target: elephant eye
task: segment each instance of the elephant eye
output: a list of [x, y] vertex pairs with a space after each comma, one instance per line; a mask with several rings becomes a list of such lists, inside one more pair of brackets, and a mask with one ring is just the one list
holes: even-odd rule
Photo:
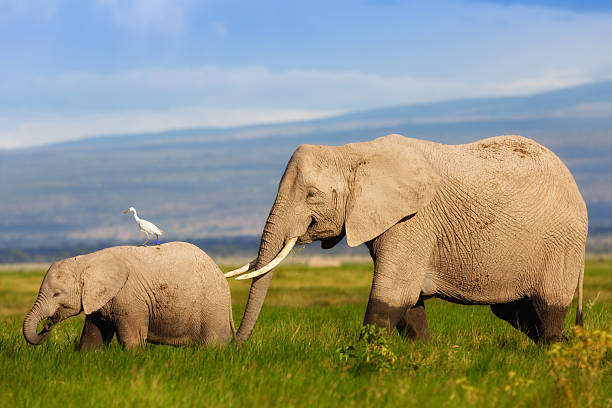
[[307, 198], [310, 198], [315, 197], [316, 193], [317, 193], [316, 190], [312, 189], [309, 189], [307, 193]]
[[62, 292], [60, 290], [56, 290], [53, 295], [53, 297], [59, 297], [57, 296], [61, 295]]

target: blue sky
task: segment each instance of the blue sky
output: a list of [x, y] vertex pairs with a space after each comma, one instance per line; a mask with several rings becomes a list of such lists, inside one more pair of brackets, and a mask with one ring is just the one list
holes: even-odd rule
[[612, 78], [612, 2], [584, 1], [416, 1], [386, 0], [289, 2], [285, 1], [99, 0], [0, 0], [0, 148], [21, 147], [103, 134], [136, 132], [200, 126], [224, 126], [314, 118], [354, 110], [467, 97], [526, 94]]

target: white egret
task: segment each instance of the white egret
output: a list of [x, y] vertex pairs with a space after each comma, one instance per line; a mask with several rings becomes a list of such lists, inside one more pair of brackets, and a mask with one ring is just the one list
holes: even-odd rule
[[156, 236], [157, 245], [159, 245], [159, 236], [163, 234], [162, 230], [152, 223], [146, 220], [142, 219], [138, 217], [136, 209], [134, 207], [130, 207], [130, 208], [122, 213], [126, 214], [132, 211], [134, 219], [139, 227], [141, 231], [145, 233], [147, 237], [146, 241], [139, 246], [145, 246], [150, 239], [150, 233]]

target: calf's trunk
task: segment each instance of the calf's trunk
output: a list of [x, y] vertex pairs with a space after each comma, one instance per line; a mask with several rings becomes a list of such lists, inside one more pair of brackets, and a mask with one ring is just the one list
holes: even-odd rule
[[50, 328], [44, 328], [39, 334], [37, 331], [38, 324], [42, 321], [50, 317], [54, 312], [45, 298], [42, 294], [39, 294], [35, 303], [31, 310], [29, 311], [24, 320], [23, 327], [23, 334], [27, 342], [33, 345], [41, 345], [48, 337]]

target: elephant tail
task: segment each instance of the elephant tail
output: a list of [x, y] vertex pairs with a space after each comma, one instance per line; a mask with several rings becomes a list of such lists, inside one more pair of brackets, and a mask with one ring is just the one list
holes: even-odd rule
[[575, 325], [583, 326], [582, 302], [583, 300], [583, 283], [584, 271], [584, 267], [582, 267], [582, 268], [579, 275], [578, 282], [578, 297], [576, 314], [576, 318]]
[[236, 341], [236, 331], [233, 319], [233, 316], [231, 303], [230, 302], [229, 315], [229, 319], [231, 330], [232, 330], [233, 340], [234, 344]]

